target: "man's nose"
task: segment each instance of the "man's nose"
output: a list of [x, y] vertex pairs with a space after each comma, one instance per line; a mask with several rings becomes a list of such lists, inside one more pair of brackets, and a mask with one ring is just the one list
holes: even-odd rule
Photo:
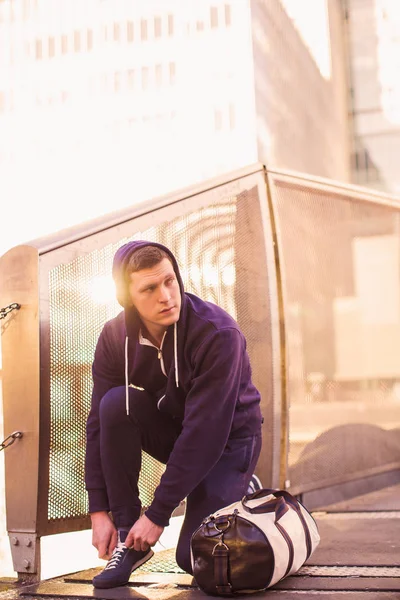
[[170, 299], [170, 292], [166, 286], [161, 286], [160, 291], [160, 301], [163, 302], [168, 302]]

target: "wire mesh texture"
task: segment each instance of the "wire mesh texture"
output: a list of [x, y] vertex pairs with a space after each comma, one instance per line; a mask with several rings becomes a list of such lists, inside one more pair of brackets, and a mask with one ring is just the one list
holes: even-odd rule
[[[122, 310], [115, 300], [111, 272], [113, 256], [118, 248], [127, 241], [142, 239], [162, 243], [172, 250], [180, 266], [185, 289], [224, 308], [238, 321], [248, 340], [250, 355], [261, 334], [268, 344], [268, 334], [260, 330], [260, 325], [266, 329], [268, 322], [267, 306], [265, 302], [255, 311], [247, 284], [248, 277], [255, 278], [267, 289], [265, 264], [254, 258], [255, 253], [262, 256], [262, 225], [258, 215], [258, 188], [256, 186], [238, 195], [228, 195], [217, 203], [210, 197], [210, 205], [195, 209], [193, 204], [186, 204], [180, 216], [138, 231], [133, 219], [130, 236], [119, 239], [117, 228], [114, 242], [88, 252], [84, 251], [70, 262], [57, 265], [49, 271], [50, 337], [50, 438], [48, 520], [66, 519], [87, 514], [87, 500], [84, 486], [85, 423], [90, 406], [92, 381], [91, 368], [96, 342], [105, 322]], [[165, 467], [144, 453], [139, 485], [142, 504], [148, 506]], [[254, 373], [258, 384], [262, 384], [265, 378], [265, 356], [262, 364], [254, 358]]]
[[291, 487], [297, 491], [317, 488], [387, 469], [400, 461], [400, 263], [399, 210], [376, 203], [356, 201], [349, 192], [337, 193], [301, 182], [294, 183], [277, 178], [271, 183], [276, 214], [283, 279], [288, 363], [289, 433], [289, 478]]

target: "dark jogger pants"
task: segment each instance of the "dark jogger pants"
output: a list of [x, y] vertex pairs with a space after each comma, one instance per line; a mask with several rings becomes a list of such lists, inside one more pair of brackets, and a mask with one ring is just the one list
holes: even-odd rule
[[[180, 432], [180, 427], [173, 418], [158, 411], [155, 400], [146, 393], [129, 387], [130, 415], [126, 415], [124, 387], [116, 387], [106, 393], [100, 403], [100, 447], [102, 467], [106, 483], [110, 506], [116, 528], [130, 528], [139, 517], [141, 508], [138, 490], [138, 481], [141, 465], [141, 454], [142, 450], [163, 463], [167, 463], [171, 451]], [[193, 491], [187, 496], [186, 511], [176, 551], [176, 559], [179, 566], [188, 573], [192, 573], [190, 558], [190, 539], [193, 532], [209, 514], [241, 498], [246, 492], [248, 484], [257, 462], [261, 447], [261, 433], [257, 432], [254, 436], [229, 441], [219, 461]]]

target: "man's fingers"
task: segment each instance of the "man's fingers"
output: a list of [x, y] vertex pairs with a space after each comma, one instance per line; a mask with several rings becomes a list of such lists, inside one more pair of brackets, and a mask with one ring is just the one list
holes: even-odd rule
[[109, 558], [108, 554], [108, 550], [107, 546], [103, 543], [98, 545], [98, 554], [99, 558], [107, 560]]
[[129, 548], [133, 549], [137, 551], [145, 551], [149, 549], [149, 544], [139, 538], [135, 538], [135, 539], [131, 536], [128, 535], [125, 541], [125, 545]]
[[118, 539], [118, 534], [116, 530], [115, 530], [112, 535], [111, 540], [109, 546], [109, 552], [111, 555], [117, 545]]

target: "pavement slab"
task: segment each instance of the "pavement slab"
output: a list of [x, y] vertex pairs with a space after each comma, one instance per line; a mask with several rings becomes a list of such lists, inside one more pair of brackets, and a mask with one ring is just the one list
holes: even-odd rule
[[[400, 600], [400, 485], [348, 501], [339, 503], [314, 514], [321, 536], [321, 542], [313, 555], [297, 574], [280, 582], [273, 588], [261, 593], [252, 594], [251, 598], [263, 598], [270, 600]], [[108, 590], [95, 590], [91, 584], [92, 577], [102, 569], [96, 568], [37, 583], [14, 587], [14, 582], [4, 581], [4, 591], [0, 590], [0, 600], [37, 600], [41, 599], [82, 600], [88, 599], [105, 600], [203, 600], [208, 597], [197, 587], [193, 577], [181, 572], [174, 559], [174, 548], [157, 553], [153, 559], [132, 575], [129, 585]], [[249, 600], [249, 594], [240, 596]], [[6, 587], [9, 582], [12, 589]]]
[[[105, 590], [95, 590], [92, 586], [84, 584], [44, 583], [34, 586], [29, 586], [19, 595], [26, 600], [30, 598], [62, 598], [62, 600], [73, 599], [126, 600], [205, 600], [208, 596], [198, 589], [180, 589], [172, 585], [160, 587], [137, 587], [127, 586]], [[363, 591], [343, 590], [300, 589], [286, 590], [274, 588], [261, 593], [251, 594], [250, 598], [264, 598], [268, 600], [288, 600], [316, 598], [323, 600], [390, 600], [399, 599], [399, 592], [388, 589], [384, 591], [380, 589], [370, 588]], [[249, 598], [249, 595], [242, 595], [241, 598]]]
[[398, 484], [387, 488], [375, 491], [353, 498], [333, 504], [321, 509], [331, 513], [354, 512], [366, 512], [370, 511], [374, 512], [387, 511], [400, 511], [400, 484]]
[[333, 514], [331, 515], [322, 515], [316, 518], [321, 538], [320, 544], [307, 563], [308, 565], [381, 566], [400, 566], [400, 518], [390, 516], [382, 518], [370, 518], [362, 514], [356, 516], [351, 514]]

